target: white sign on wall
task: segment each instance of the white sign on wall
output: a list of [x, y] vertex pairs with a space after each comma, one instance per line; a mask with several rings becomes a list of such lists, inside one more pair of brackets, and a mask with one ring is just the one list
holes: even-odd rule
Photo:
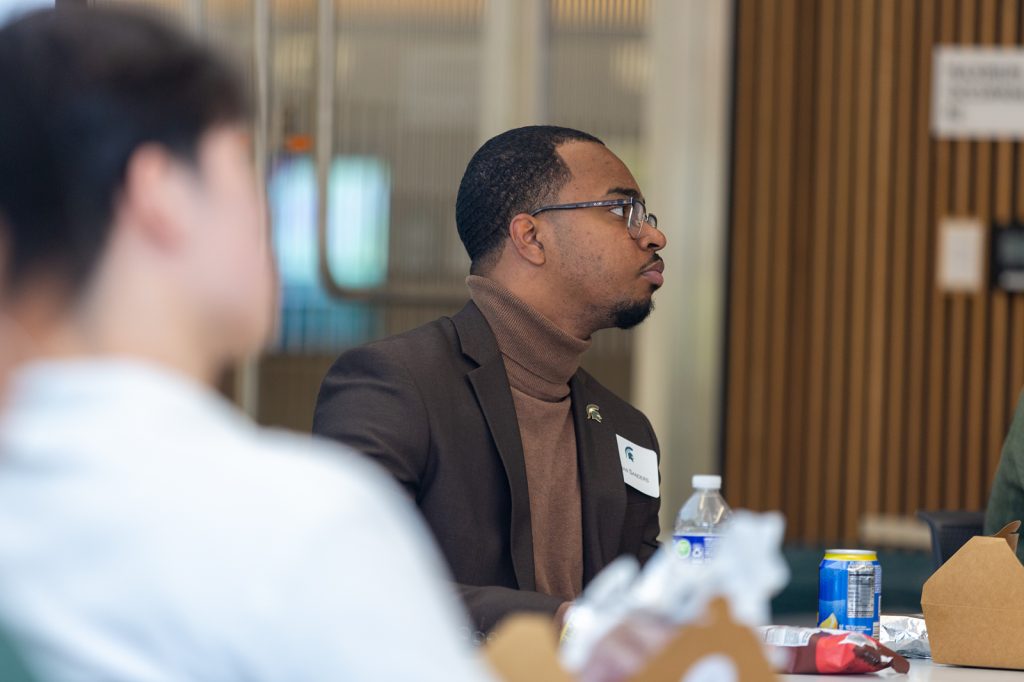
[[933, 52], [932, 133], [939, 138], [981, 139], [1024, 139], [1024, 49], [985, 47], [937, 46]]
[[939, 236], [938, 261], [936, 271], [937, 283], [941, 291], [965, 293], [981, 293], [985, 287], [985, 237], [986, 233], [983, 222], [977, 218], [955, 217], [945, 217], [939, 223]]

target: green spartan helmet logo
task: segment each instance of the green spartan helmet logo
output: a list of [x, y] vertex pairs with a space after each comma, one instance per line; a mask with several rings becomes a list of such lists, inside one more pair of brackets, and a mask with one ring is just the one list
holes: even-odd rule
[[635, 461], [634, 459], [633, 448], [627, 446], [625, 449], [625, 453], [628, 460], [631, 461]]

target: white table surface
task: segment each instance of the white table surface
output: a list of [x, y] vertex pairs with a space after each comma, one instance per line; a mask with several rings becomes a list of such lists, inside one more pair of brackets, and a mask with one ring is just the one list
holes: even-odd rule
[[948, 666], [936, 664], [929, 660], [910, 659], [910, 671], [906, 676], [889, 671], [864, 675], [780, 675], [778, 679], [796, 682], [806, 682], [819, 681], [840, 682], [844, 680], [861, 679], [868, 680], [872, 679], [890, 682], [1012, 682], [1024, 682], [1024, 671], [1001, 670]]

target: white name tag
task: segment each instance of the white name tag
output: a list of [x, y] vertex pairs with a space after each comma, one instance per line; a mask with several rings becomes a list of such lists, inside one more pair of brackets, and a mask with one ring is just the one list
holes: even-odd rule
[[625, 483], [645, 494], [656, 498], [660, 496], [660, 486], [657, 457], [656, 452], [638, 445], [616, 434], [619, 454]]

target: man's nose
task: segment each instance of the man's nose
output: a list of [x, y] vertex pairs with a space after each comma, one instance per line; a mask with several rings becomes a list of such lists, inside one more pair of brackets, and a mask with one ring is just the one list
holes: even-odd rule
[[640, 242], [639, 246], [645, 250], [658, 251], [666, 247], [667, 242], [667, 238], [661, 230], [649, 224], [645, 224], [638, 241]]

